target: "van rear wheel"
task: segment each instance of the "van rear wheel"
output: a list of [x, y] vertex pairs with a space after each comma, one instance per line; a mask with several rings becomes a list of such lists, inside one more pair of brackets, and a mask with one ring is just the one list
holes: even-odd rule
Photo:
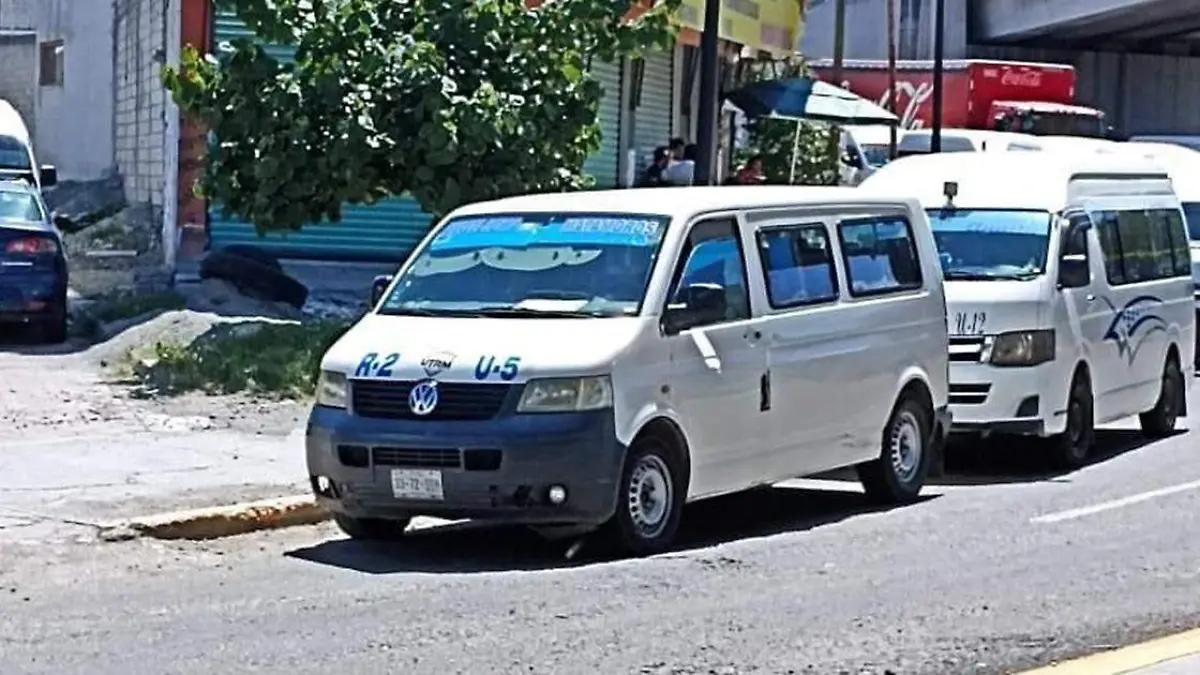
[[858, 465], [856, 469], [867, 496], [873, 501], [885, 504], [909, 503], [917, 499], [928, 475], [933, 453], [932, 410], [913, 396], [907, 395], [898, 402], [884, 430], [880, 458]]
[[1155, 407], [1139, 416], [1140, 425], [1144, 436], [1151, 438], [1162, 438], [1173, 434], [1182, 406], [1182, 397], [1186, 390], [1184, 377], [1174, 356], [1169, 356], [1164, 366], [1159, 395]]

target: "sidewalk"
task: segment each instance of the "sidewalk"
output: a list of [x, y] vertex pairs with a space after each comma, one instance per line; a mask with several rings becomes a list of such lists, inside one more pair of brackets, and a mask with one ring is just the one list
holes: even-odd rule
[[121, 425], [104, 425], [82, 432], [3, 439], [0, 455], [0, 474], [8, 478], [0, 490], [0, 542], [74, 538], [95, 534], [96, 526], [117, 520], [173, 510], [211, 506], [304, 493], [308, 492], [302, 428], [285, 437], [247, 434], [227, 431], [157, 430]]
[[1128, 671], [1128, 675], [1200, 675], [1200, 653], [1175, 659], [1132, 671]]

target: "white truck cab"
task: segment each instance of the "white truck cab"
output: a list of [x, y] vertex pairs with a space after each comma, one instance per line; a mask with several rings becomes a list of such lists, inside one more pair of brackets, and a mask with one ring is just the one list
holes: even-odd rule
[[1092, 446], [1094, 425], [1138, 414], [1145, 434], [1168, 435], [1186, 409], [1186, 391], [1192, 380], [1196, 327], [1187, 236], [1178, 198], [1164, 169], [1143, 159], [1095, 153], [958, 153], [908, 158], [886, 166], [860, 188], [875, 194], [918, 195], [929, 215], [945, 278], [951, 346], [951, 404], [956, 431], [995, 432], [1055, 437], [1056, 458], [1072, 468], [1085, 462]]
[[746, 187], [603, 191], [525, 196], [461, 207], [437, 224], [393, 278], [382, 278], [373, 292], [373, 309], [327, 351], [307, 432], [307, 458], [313, 491], [352, 538], [396, 538], [413, 515], [490, 519], [581, 532], [609, 526], [629, 552], [649, 553], [670, 545], [684, 503], [843, 467], [856, 466], [869, 496], [887, 502], [915, 500], [948, 424], [948, 341], [940, 270], [926, 217], [916, 200], [873, 197], [851, 188]]

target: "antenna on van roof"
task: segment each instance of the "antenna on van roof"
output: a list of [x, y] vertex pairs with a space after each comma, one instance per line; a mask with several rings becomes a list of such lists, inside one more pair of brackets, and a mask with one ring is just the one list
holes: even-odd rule
[[954, 207], [953, 201], [958, 193], [958, 183], [953, 181], [947, 181], [943, 183], [943, 193], [947, 200], [947, 205], [950, 209]]

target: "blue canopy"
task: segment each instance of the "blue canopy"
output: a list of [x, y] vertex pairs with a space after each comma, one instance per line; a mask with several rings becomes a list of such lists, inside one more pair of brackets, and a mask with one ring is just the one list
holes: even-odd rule
[[753, 83], [729, 93], [725, 98], [749, 117], [772, 117], [798, 120], [802, 119], [823, 121], [841, 124], [894, 124], [898, 122], [897, 116], [883, 108], [846, 90], [813, 78], [787, 78]]

